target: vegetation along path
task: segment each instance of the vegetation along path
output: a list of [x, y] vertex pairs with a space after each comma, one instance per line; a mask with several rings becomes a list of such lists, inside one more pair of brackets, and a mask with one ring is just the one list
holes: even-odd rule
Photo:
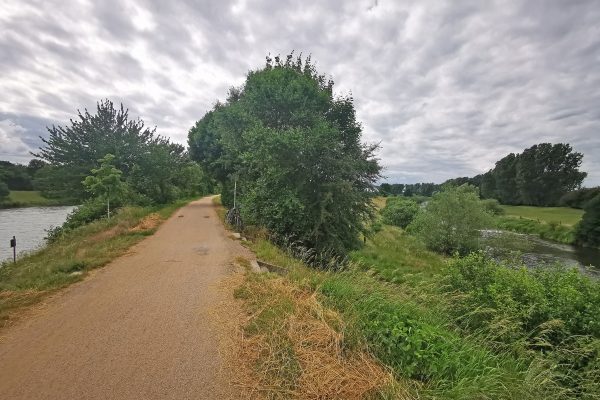
[[213, 308], [222, 295], [215, 284], [227, 274], [232, 257], [245, 251], [241, 245], [229, 239], [216, 214], [210, 197], [183, 207], [153, 235], [132, 248], [129, 253], [111, 263], [81, 283], [72, 286], [48, 301], [40, 312], [8, 329], [0, 340], [0, 391], [2, 399], [198, 399], [218, 399], [230, 396], [227, 380], [220, 371], [221, 363], [215, 336], [210, 321]]

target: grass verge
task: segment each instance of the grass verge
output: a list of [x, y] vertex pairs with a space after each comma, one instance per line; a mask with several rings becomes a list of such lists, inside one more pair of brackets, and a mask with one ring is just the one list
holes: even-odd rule
[[544, 239], [566, 244], [574, 244], [575, 240], [575, 227], [568, 225], [563, 225], [553, 222], [548, 223], [526, 218], [506, 216], [496, 216], [496, 224], [498, 228], [509, 231], [528, 234], [534, 234]]
[[16, 263], [4, 262], [0, 268], [0, 329], [12, 323], [18, 316], [23, 307], [31, 305], [59, 289], [83, 279], [88, 271], [105, 265], [115, 258], [123, 254], [133, 245], [154, 232], [160, 223], [189, 201], [185, 200], [158, 208], [125, 207], [109, 220], [100, 220], [72, 230], [41, 250], [21, 258]]
[[42, 196], [39, 191], [11, 191], [8, 197], [4, 200], [0, 202], [0, 208], [13, 208], [42, 206], [52, 206], [71, 205], [74, 203], [61, 199], [49, 199]]
[[271, 273], [259, 274], [247, 272], [244, 281], [235, 291], [235, 297], [242, 300], [247, 317], [242, 333], [241, 358], [251, 365], [254, 373], [244, 385], [246, 391], [255, 394], [257, 398], [280, 399], [298, 398], [309, 399], [355, 399], [400, 397], [409, 398], [407, 392], [400, 389], [389, 370], [371, 356], [364, 348], [354, 345], [345, 338], [346, 326], [339, 313], [323, 305], [318, 299], [315, 292], [308, 287], [301, 287], [294, 282]]
[[584, 212], [580, 209], [565, 207], [545, 207], [523, 206], [519, 206], [501, 205], [507, 216], [511, 216], [519, 218], [524, 218], [534, 220], [542, 223], [572, 226], [576, 225], [581, 219]]

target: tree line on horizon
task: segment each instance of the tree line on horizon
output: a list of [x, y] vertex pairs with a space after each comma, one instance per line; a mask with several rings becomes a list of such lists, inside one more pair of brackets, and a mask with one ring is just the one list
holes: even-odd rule
[[578, 208], [583, 208], [585, 204], [600, 193], [600, 188], [580, 188], [587, 173], [579, 170], [583, 156], [581, 153], [575, 152], [569, 144], [557, 143], [559, 144], [541, 143], [526, 149], [521, 153], [517, 154], [511, 153], [495, 163], [495, 167], [487, 172], [473, 177], [461, 177], [450, 179], [440, 184], [430, 183], [398, 184], [382, 183], [379, 188], [380, 192], [385, 195], [422, 196], [430, 197], [446, 185], [459, 186], [467, 184], [477, 187], [481, 198], [498, 200], [501, 204], [516, 205], [545, 206], [566, 206]]

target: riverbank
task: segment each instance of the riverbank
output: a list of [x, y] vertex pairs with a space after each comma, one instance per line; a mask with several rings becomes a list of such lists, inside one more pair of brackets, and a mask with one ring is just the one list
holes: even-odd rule
[[38, 302], [43, 298], [61, 288], [83, 279], [89, 271], [102, 266], [126, 252], [128, 248], [154, 232], [160, 223], [189, 201], [185, 200], [161, 207], [127, 207], [120, 210], [109, 220], [100, 220], [75, 229], [38, 251], [20, 258], [16, 263], [4, 262], [0, 268], [0, 329], [12, 323], [19, 315], [22, 309]]
[[50, 199], [42, 196], [39, 191], [11, 191], [8, 197], [4, 200], [0, 201], [0, 209], [2, 209], [32, 207], [59, 206], [65, 206], [76, 205], [76, 201], [65, 199]]
[[[340, 347], [352, 351], [368, 351], [393, 371], [396, 384], [392, 386], [406, 398], [448, 398], [539, 399], [592, 398], [599, 388], [600, 365], [598, 359], [600, 328], [597, 323], [600, 311], [600, 286], [575, 270], [508, 268], [477, 254], [463, 258], [446, 258], [429, 251], [399, 228], [384, 226], [363, 248], [351, 254], [352, 264], [343, 272], [316, 271], [263, 238], [257, 237], [249, 244], [259, 259], [284, 268], [284, 275], [267, 274], [263, 279], [248, 278], [253, 291], [240, 293], [245, 301], [260, 301], [251, 297], [255, 293], [262, 293], [273, 285], [292, 285], [291, 292], [305, 293], [302, 298], [315, 298], [324, 307], [334, 310], [340, 317], [337, 327], [341, 340]], [[289, 374], [284, 386], [269, 388], [275, 392], [293, 390], [302, 369], [294, 369], [294, 365], [301, 365], [302, 358], [289, 343], [285, 348], [285, 358], [278, 358], [265, 349], [262, 359], [268, 359], [273, 370], [285, 371]], [[294, 311], [294, 302], [285, 302], [276, 308], [267, 307], [257, 310], [259, 323]], [[270, 335], [271, 324], [252, 324], [253, 335]]]

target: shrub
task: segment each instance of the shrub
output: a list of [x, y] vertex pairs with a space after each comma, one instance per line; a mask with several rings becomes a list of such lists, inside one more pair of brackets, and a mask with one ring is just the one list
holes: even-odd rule
[[450, 262], [446, 271], [446, 292], [453, 295], [453, 301], [449, 302], [449, 311], [460, 327], [471, 333], [476, 332], [484, 335], [493, 346], [512, 350], [531, 359], [541, 356], [555, 368], [559, 382], [571, 392], [580, 394], [582, 398], [588, 398], [599, 389], [600, 365], [597, 360], [600, 355], [600, 284], [576, 270], [559, 266], [529, 270], [522, 266], [515, 267], [498, 263], [486, 257], [481, 253], [474, 253], [464, 258], [455, 258]]
[[413, 220], [419, 211], [420, 209], [419, 205], [414, 201], [410, 199], [396, 198], [390, 198], [381, 213], [382, 213], [383, 219], [386, 224], [391, 225], [398, 226], [405, 229]]
[[596, 247], [600, 247], [600, 194], [587, 203], [583, 217], [577, 228], [576, 235], [576, 241], [583, 245]]
[[[100, 198], [94, 198], [86, 201], [69, 214], [62, 226], [57, 227], [53, 227], [47, 230], [47, 240], [51, 242], [55, 241], [65, 233], [76, 228], [97, 220], [107, 215], [106, 203], [104, 199]], [[119, 204], [115, 204], [116, 207]]]
[[492, 217], [486, 210], [478, 196], [477, 189], [469, 185], [465, 185], [458, 187], [449, 186], [433, 196], [432, 200], [428, 203], [424, 211], [419, 213], [409, 227], [409, 231], [414, 232], [425, 244], [431, 250], [447, 254], [458, 252], [462, 254], [475, 250], [479, 247], [480, 230], [493, 225]]
[[506, 212], [505, 211], [501, 206], [498, 200], [494, 199], [484, 199], [486, 200], [482, 200], [482, 203], [487, 212], [488, 212], [493, 215], [502, 215]]

